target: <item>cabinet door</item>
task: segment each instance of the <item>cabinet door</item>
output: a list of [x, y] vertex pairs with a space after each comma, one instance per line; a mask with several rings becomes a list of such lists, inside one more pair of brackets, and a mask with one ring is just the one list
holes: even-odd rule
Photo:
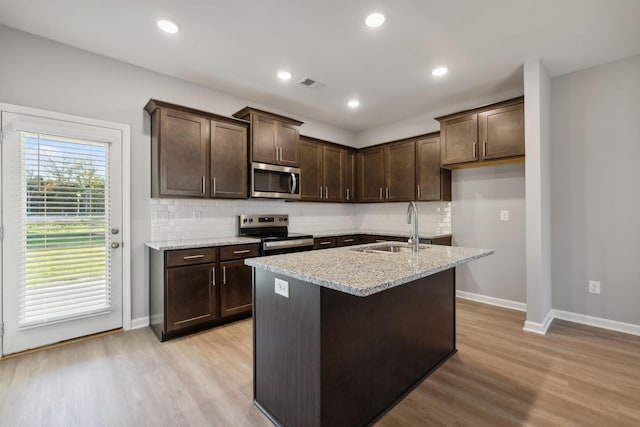
[[451, 164], [469, 162], [478, 160], [478, 119], [477, 114], [472, 114], [447, 121], [441, 123], [441, 165]]
[[211, 174], [210, 193], [211, 197], [224, 198], [247, 198], [248, 193], [247, 182], [247, 131], [244, 127], [231, 124], [212, 121], [210, 125], [211, 133]]
[[162, 109], [160, 123], [160, 146], [158, 163], [159, 175], [159, 196], [172, 196], [205, 197], [206, 181], [209, 174], [208, 169], [209, 123], [207, 119], [191, 114], [168, 109]]
[[440, 166], [440, 161], [439, 138], [437, 137], [416, 140], [416, 200], [425, 201], [436, 201], [442, 199], [442, 174]]
[[356, 191], [356, 155], [354, 151], [348, 150], [344, 150], [344, 166], [343, 170], [344, 180], [344, 202], [352, 202], [356, 201], [357, 194]]
[[324, 187], [324, 200], [331, 202], [343, 202], [343, 190], [344, 186], [343, 181], [343, 173], [342, 169], [343, 163], [343, 150], [337, 147], [325, 145], [323, 148], [323, 160], [322, 164]]
[[313, 141], [301, 140], [300, 167], [301, 172], [300, 183], [301, 200], [314, 201], [320, 201], [323, 195], [322, 183], [322, 145]]
[[384, 148], [375, 148], [362, 151], [358, 153], [359, 201], [364, 202], [379, 202], [383, 201], [384, 173]]
[[251, 145], [252, 155], [252, 161], [256, 162], [271, 163], [276, 163], [277, 139], [278, 130], [276, 120], [256, 115], [252, 115], [251, 123], [252, 127], [251, 133], [252, 133]]
[[396, 201], [410, 201], [414, 199], [415, 193], [415, 141], [410, 141], [392, 145], [385, 148], [385, 178], [386, 183], [385, 192], [385, 200], [393, 202]]
[[221, 317], [247, 312], [252, 310], [252, 267], [245, 265], [243, 260], [238, 260], [234, 261], [221, 262], [221, 270], [220, 303]]
[[482, 144], [482, 158], [486, 160], [493, 159], [517, 156], [521, 156], [525, 154], [524, 130], [524, 104], [518, 104], [484, 112], [479, 114], [479, 132]]
[[180, 329], [216, 319], [215, 268], [215, 264], [200, 264], [202, 265], [166, 268], [166, 328], [167, 332], [176, 331]]
[[279, 160], [276, 160], [278, 164], [297, 167], [299, 165], [300, 155], [300, 149], [299, 130], [298, 126], [286, 123], [282, 123], [278, 122], [277, 145], [280, 151]]

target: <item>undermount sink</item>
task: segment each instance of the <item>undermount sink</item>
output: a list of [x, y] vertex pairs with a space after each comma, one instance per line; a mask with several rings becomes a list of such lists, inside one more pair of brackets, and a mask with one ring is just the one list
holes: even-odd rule
[[[388, 244], [358, 248], [353, 248], [352, 250], [360, 252], [369, 253], [412, 253], [412, 248], [409, 244], [393, 243], [386, 243]], [[419, 245], [419, 250], [421, 251], [429, 248], [431, 246], [425, 245]]]

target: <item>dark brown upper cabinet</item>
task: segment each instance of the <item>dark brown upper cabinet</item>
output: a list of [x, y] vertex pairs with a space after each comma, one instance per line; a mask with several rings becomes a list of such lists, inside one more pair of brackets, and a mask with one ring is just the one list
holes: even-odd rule
[[300, 148], [299, 127], [304, 123], [296, 120], [249, 107], [245, 108], [237, 112], [232, 116], [251, 122], [250, 138], [250, 161], [256, 162], [298, 167], [300, 162]]
[[344, 152], [344, 167], [343, 171], [344, 189], [344, 201], [350, 203], [357, 201], [357, 190], [356, 157], [356, 151], [345, 147]]
[[409, 201], [414, 199], [415, 187], [415, 142], [414, 139], [363, 150], [358, 153], [359, 195], [359, 201], [365, 202], [402, 201]]
[[462, 167], [485, 165], [515, 162], [523, 160], [525, 153], [524, 130], [524, 99], [520, 97], [515, 99], [479, 108], [437, 118], [441, 125], [441, 166], [452, 169]]
[[440, 167], [440, 137], [434, 134], [416, 138], [416, 200], [421, 201], [451, 201], [451, 171]]
[[358, 193], [358, 201], [363, 202], [380, 202], [384, 200], [385, 174], [384, 168], [385, 164], [384, 155], [384, 148], [380, 147], [375, 147], [359, 151], [357, 155]]
[[229, 198], [248, 198], [247, 179], [247, 136], [248, 122], [151, 99], [144, 108], [151, 116], [151, 193], [152, 197]]
[[247, 149], [247, 127], [228, 123], [210, 121], [211, 157], [210, 161], [211, 173], [210, 196], [216, 198], [247, 198], [248, 187], [247, 182], [247, 168], [248, 164]]
[[301, 200], [306, 201], [315, 201], [340, 202], [344, 201], [344, 171], [344, 159], [346, 150], [320, 140], [303, 136], [301, 139], [301, 158], [300, 164], [301, 174]]

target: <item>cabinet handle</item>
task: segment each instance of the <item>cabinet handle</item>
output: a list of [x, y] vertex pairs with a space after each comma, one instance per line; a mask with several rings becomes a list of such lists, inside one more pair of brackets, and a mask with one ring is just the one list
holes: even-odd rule
[[233, 251], [233, 254], [241, 254], [248, 253], [251, 251], [248, 249], [244, 250], [241, 250]]
[[185, 256], [184, 255], [183, 260], [187, 260], [203, 258], [204, 256], [204, 254], [198, 254], [200, 255]]
[[326, 199], [330, 198], [328, 196], [328, 188], [329, 187], [325, 186], [325, 199]]
[[215, 195], [217, 191], [216, 190], [216, 177], [213, 177], [212, 180], [212, 190], [214, 195]]
[[376, 238], [375, 243], [387, 242], [387, 240], [381, 239], [377, 239]]
[[215, 273], [215, 267], [213, 267], [212, 270], [212, 286], [214, 287], [216, 286]]
[[319, 187], [320, 195], [320, 199], [323, 199], [323, 191], [322, 186]]
[[204, 176], [202, 176], [202, 192], [204, 195], [205, 191], [205, 187], [206, 177]]
[[346, 200], [349, 201], [350, 199], [350, 195], [349, 188], [347, 188], [346, 191]]
[[389, 187], [386, 187], [386, 198], [388, 201], [389, 197]]
[[421, 195], [421, 191], [419, 183], [417, 186], [417, 198], [420, 199]]
[[278, 161], [279, 159], [279, 148], [277, 147], [275, 147], [275, 160]]
[[279, 155], [279, 156], [278, 160], [281, 161], [283, 160], [282, 149], [282, 147], [278, 147]]
[[350, 238], [348, 239], [344, 239], [343, 242], [346, 243], [352, 242], [356, 239]]
[[382, 186], [381, 188], [380, 186], [379, 191], [379, 196], [380, 200], [383, 200]]
[[319, 243], [322, 245], [327, 245], [331, 244], [331, 241], [324, 241]]
[[486, 145], [486, 140], [484, 140], [483, 143], [483, 157], [486, 157], [486, 149], [487, 143]]
[[477, 155], [476, 156], [477, 147], [477, 143], [474, 142], [473, 145], [473, 158], [476, 159]]
[[224, 285], [228, 284], [226, 282], [226, 266], [223, 266], [222, 268], [223, 284]]

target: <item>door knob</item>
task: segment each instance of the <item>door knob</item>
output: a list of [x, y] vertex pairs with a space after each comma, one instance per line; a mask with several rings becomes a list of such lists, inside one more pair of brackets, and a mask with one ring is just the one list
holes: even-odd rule
[[120, 243], [116, 242], [112, 242], [111, 244], [111, 248], [115, 249], [120, 247]]

